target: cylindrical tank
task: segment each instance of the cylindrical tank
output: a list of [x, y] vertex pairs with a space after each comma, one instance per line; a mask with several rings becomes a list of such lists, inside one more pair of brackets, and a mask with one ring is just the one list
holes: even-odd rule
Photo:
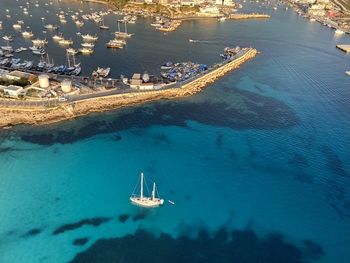
[[48, 88], [50, 84], [49, 83], [49, 76], [45, 74], [40, 75], [38, 76], [39, 80], [39, 84], [40, 88], [48, 89], [46, 88]]
[[71, 80], [66, 79], [62, 81], [61, 84], [61, 88], [64, 93], [66, 93], [71, 92], [72, 88], [72, 84]]

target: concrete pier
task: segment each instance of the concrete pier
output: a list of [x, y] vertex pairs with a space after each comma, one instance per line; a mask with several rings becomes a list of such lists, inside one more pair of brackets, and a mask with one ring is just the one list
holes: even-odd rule
[[238, 68], [244, 63], [253, 58], [259, 53], [255, 48], [243, 48], [236, 58], [216, 65], [199, 75], [185, 82], [178, 83], [174, 86], [158, 90], [142, 91], [115, 94], [111, 94], [95, 97], [81, 97], [77, 96], [73, 101], [58, 104], [53, 107], [48, 107], [40, 105], [30, 105], [30, 107], [22, 107], [20, 102], [12, 107], [0, 107], [0, 127], [11, 126], [17, 124], [26, 124], [39, 125], [57, 122], [82, 116], [94, 112], [100, 112], [123, 107], [127, 107], [138, 104], [165, 99], [177, 99], [175, 98], [190, 96], [199, 92], [219, 78], [231, 71]]
[[350, 44], [344, 44], [342, 45], [337, 45], [336, 47], [341, 50], [347, 53], [350, 53]]

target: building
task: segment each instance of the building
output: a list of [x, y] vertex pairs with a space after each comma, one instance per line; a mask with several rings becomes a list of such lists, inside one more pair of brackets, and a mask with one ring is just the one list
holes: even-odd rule
[[25, 79], [29, 81], [31, 83], [35, 83], [33, 82], [37, 81], [37, 76], [32, 74], [16, 70], [6, 74], [6, 78], [9, 80], [15, 80], [17, 81], [21, 79]]
[[130, 81], [130, 87], [133, 88], [138, 88], [142, 83], [141, 74], [138, 73], [134, 73], [132, 79]]
[[201, 7], [200, 10], [200, 15], [215, 16], [219, 15], [220, 13], [220, 11], [217, 6], [211, 5], [213, 6], [209, 6]]
[[181, 5], [184, 6], [191, 6], [191, 7], [195, 6], [195, 2], [196, 4], [195, 0], [181, 0]]
[[7, 86], [3, 86], [3, 90], [5, 95], [7, 95], [11, 97], [19, 97], [17, 96], [23, 93], [23, 87], [19, 86], [11, 85]]

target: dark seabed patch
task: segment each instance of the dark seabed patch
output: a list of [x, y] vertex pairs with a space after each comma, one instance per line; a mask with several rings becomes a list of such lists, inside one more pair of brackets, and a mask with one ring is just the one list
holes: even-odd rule
[[139, 230], [134, 234], [130, 234], [120, 238], [102, 239], [97, 240], [93, 245], [86, 250], [76, 255], [71, 263], [119, 262], [135, 263], [134, 262], [144, 263], [149, 262], [158, 263], [188, 263], [210, 263], [214, 262], [223, 263], [241, 262], [248, 263], [306, 263], [312, 260], [321, 258], [323, 251], [319, 245], [311, 241], [304, 242], [302, 248], [286, 241], [281, 235], [275, 234], [271, 234], [264, 237], [259, 237], [251, 230], [241, 230], [229, 231], [222, 228], [211, 235], [207, 230], [203, 229], [198, 232], [197, 236], [193, 238], [183, 235], [176, 238], [164, 233], [156, 237], [149, 232], [143, 230]]
[[327, 145], [322, 145], [321, 150], [321, 151], [325, 156], [327, 160], [327, 165], [330, 170], [334, 173], [340, 176], [347, 177], [345, 176], [349, 176], [344, 168], [343, 163], [340, 158], [337, 154], [332, 148]]
[[74, 230], [79, 228], [85, 225], [95, 226], [96, 227], [111, 220], [111, 218], [103, 217], [97, 217], [93, 218], [83, 219], [77, 222], [73, 223], [65, 224], [61, 226], [54, 230], [53, 235], [56, 235], [64, 233], [64, 232]]
[[123, 223], [127, 221], [129, 219], [130, 215], [128, 214], [120, 214], [118, 218], [119, 222]]
[[76, 239], [73, 241], [73, 245], [78, 246], [82, 246], [86, 244], [89, 240], [89, 238], [85, 237], [84, 238], [80, 238]]
[[186, 100], [160, 102], [123, 109], [119, 109], [113, 112], [103, 113], [103, 120], [101, 120], [101, 114], [92, 114], [70, 123], [63, 124], [50, 125], [43, 127], [30, 127], [26, 126], [16, 128], [16, 131], [23, 141], [44, 145], [50, 145], [56, 143], [71, 143], [78, 140], [91, 137], [97, 134], [104, 133], [111, 133], [133, 128], [145, 128], [155, 125], [170, 125], [174, 126], [187, 127], [187, 120], [193, 120], [205, 124], [214, 126], [227, 127], [234, 129], [265, 129], [288, 128], [293, 126], [299, 123], [299, 119], [291, 108], [282, 102], [273, 98], [260, 95], [248, 91], [238, 90], [233, 90], [230, 99], [219, 101], [210, 101], [201, 99], [196, 101]]
[[21, 236], [24, 238], [26, 238], [38, 235], [39, 234], [42, 232], [42, 229], [38, 228], [34, 228], [28, 231], [24, 234]]
[[148, 210], [143, 209], [141, 210], [136, 214], [132, 217], [133, 222], [134, 221], [137, 221], [145, 219], [148, 215]]
[[293, 157], [288, 163], [293, 165], [297, 167], [298, 168], [307, 168], [309, 165], [308, 161], [303, 155], [296, 153]]
[[220, 133], [222, 132], [217, 132], [216, 134], [216, 138], [215, 142], [217, 147], [220, 148], [221, 148], [223, 144], [223, 140], [224, 134]]

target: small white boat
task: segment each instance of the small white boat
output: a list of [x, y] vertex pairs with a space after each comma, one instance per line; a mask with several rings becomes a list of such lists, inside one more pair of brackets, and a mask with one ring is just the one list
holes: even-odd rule
[[[154, 207], [158, 207], [164, 204], [164, 199], [156, 197], [156, 185], [154, 182], [153, 185], [152, 192], [150, 197], [144, 196], [144, 190], [143, 192], [144, 182], [144, 177], [143, 173], [141, 173], [140, 182], [140, 193], [138, 194], [133, 193], [130, 197], [130, 200], [132, 204], [140, 206], [149, 208]], [[137, 188], [136, 186], [135, 189]]]
[[32, 42], [34, 46], [38, 46], [47, 45], [48, 43], [49, 42], [45, 39], [35, 39], [33, 40], [32, 41]]
[[65, 38], [61, 35], [55, 35], [52, 37], [54, 41], [59, 41], [64, 39]]
[[65, 39], [61, 39], [63, 40], [59, 40], [58, 43], [61, 45], [72, 45], [73, 43], [73, 41], [71, 40]]
[[72, 55], [76, 55], [78, 52], [79, 51], [73, 48], [69, 48], [65, 51], [69, 54]]
[[80, 51], [80, 53], [89, 55], [90, 54], [91, 54], [95, 51], [93, 49], [89, 48], [82, 48], [78, 50]]
[[17, 23], [15, 23], [14, 25], [13, 23], [13, 28], [16, 30], [20, 30], [21, 28], [21, 24]]
[[346, 70], [346, 74], [350, 76], [350, 70], [348, 70], [347, 72]]
[[33, 33], [28, 31], [24, 31], [23, 30], [22, 35], [24, 38], [29, 38], [33, 37]]
[[52, 30], [56, 30], [58, 27], [54, 25], [50, 24], [43, 26], [47, 29]]
[[336, 31], [335, 29], [335, 34], [344, 34], [345, 32], [339, 29], [337, 29]]
[[84, 39], [82, 40], [89, 41], [97, 41], [98, 39], [98, 37], [96, 36], [91, 35], [87, 34], [86, 35], [82, 35], [80, 36]]
[[168, 200], [169, 203], [173, 205], [175, 205], [175, 202], [171, 200]]
[[94, 48], [95, 45], [93, 43], [85, 42], [81, 44], [82, 47], [89, 48]]

